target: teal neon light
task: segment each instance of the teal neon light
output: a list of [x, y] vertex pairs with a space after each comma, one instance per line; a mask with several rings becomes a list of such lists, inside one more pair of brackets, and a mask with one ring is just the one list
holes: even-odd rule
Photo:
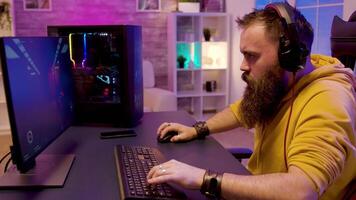
[[[184, 66], [184, 69], [188, 69], [190, 65], [191, 61], [192, 62], [193, 68], [197, 69], [201, 68], [201, 43], [199, 42], [193, 42], [191, 43], [178, 43], [176, 48], [177, 52], [177, 57], [180, 55], [184, 56], [186, 59]], [[178, 68], [178, 63], [176, 64], [177, 68]]]

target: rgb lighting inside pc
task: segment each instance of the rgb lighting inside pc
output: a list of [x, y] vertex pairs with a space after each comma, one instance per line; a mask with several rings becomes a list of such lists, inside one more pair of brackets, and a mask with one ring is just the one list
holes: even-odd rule
[[101, 32], [90, 33], [87, 32], [83, 33], [73, 33], [69, 34], [69, 42], [70, 58], [76, 84], [76, 93], [79, 101], [93, 102], [120, 103], [120, 97], [119, 93], [120, 87], [118, 79], [119, 79], [119, 55], [117, 52], [117, 43], [116, 36], [110, 33]]

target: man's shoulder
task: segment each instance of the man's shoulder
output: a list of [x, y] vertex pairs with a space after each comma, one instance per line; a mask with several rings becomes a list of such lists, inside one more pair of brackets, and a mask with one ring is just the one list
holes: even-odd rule
[[347, 94], [349, 96], [350, 94], [354, 96], [355, 96], [355, 91], [352, 86], [351, 84], [347, 84], [331, 79], [318, 79], [311, 82], [298, 93], [300, 94], [307, 95], [311, 95], [313, 96], [324, 93], [327, 94], [331, 94], [335, 97], [337, 97], [337, 95], [343, 95]]
[[324, 108], [322, 109], [331, 109], [331, 110], [335, 109], [339, 110], [342, 107], [347, 107], [356, 109], [356, 97], [355, 92], [351, 85], [348, 86], [339, 82], [328, 79], [319, 79], [321, 80], [316, 80], [312, 82], [307, 86], [300, 91], [296, 97], [296, 107], [302, 106], [299, 109], [306, 108], [310, 109], [310, 105], [311, 106], [316, 109]]

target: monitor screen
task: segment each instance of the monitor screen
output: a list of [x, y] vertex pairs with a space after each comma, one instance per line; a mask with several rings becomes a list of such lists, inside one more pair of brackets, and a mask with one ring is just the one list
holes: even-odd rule
[[13, 142], [12, 154], [14, 163], [19, 171], [25, 172], [34, 166], [36, 156], [39, 154], [61, 134], [66, 128], [70, 126], [73, 120], [73, 99], [71, 70], [67, 39], [56, 37], [9, 37], [1, 39], [0, 47], [1, 51], [1, 62], [4, 78], [4, 82]]

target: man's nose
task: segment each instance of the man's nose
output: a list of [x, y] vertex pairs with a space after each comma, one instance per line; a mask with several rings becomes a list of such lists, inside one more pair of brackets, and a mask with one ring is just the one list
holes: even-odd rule
[[240, 66], [240, 70], [243, 71], [250, 71], [250, 68], [248, 64], [244, 58]]

